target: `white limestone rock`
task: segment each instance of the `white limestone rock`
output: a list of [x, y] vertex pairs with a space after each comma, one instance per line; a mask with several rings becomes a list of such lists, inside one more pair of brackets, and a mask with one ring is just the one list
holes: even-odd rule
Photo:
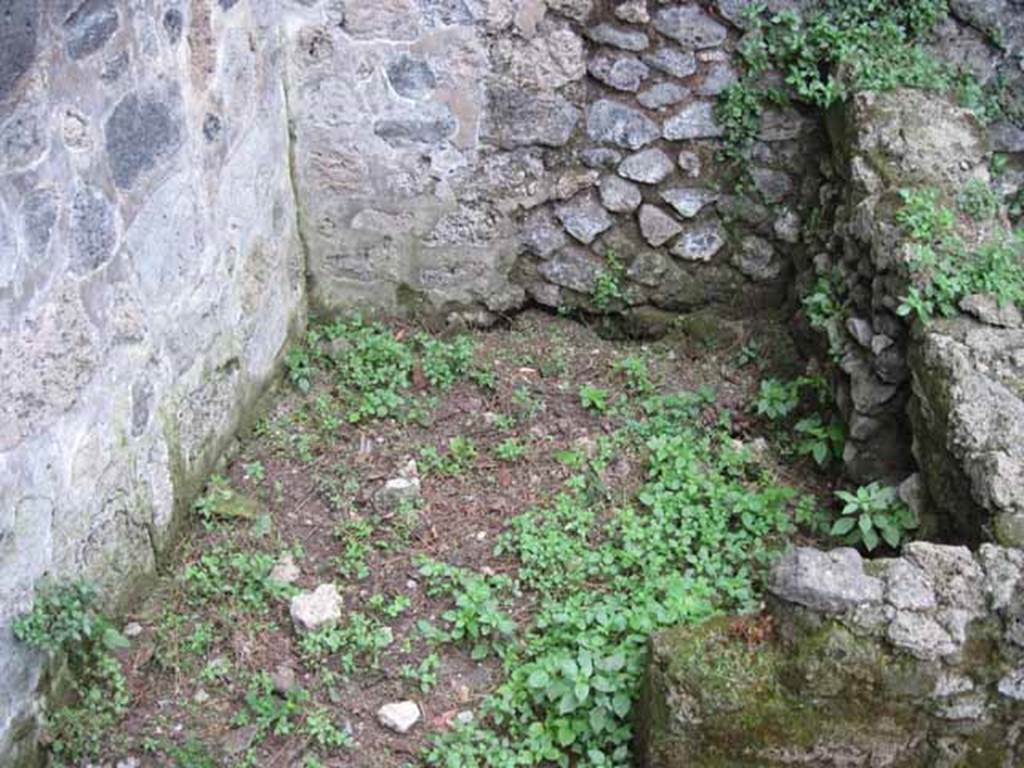
[[383, 705], [377, 712], [377, 718], [379, 723], [386, 728], [400, 734], [407, 734], [421, 718], [421, 710], [415, 702], [407, 700], [408, 701], [394, 702]]
[[311, 592], [303, 592], [293, 597], [290, 604], [290, 615], [295, 629], [300, 635], [315, 631], [336, 623], [341, 619], [341, 612], [343, 605], [343, 599], [334, 584], [322, 584]]

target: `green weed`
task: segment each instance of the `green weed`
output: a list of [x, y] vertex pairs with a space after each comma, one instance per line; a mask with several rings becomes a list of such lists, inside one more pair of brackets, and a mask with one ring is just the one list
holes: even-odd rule
[[845, 504], [831, 529], [831, 534], [841, 538], [845, 543], [854, 545], [861, 544], [869, 551], [874, 550], [882, 540], [894, 549], [898, 549], [910, 532], [917, 528], [918, 522], [910, 508], [899, 499], [895, 488], [881, 486], [878, 482], [859, 487], [855, 492], [837, 491], [836, 496]]
[[49, 750], [58, 757], [76, 763], [84, 758], [98, 755], [127, 710], [130, 699], [121, 665], [111, 652], [128, 646], [128, 642], [97, 607], [97, 594], [94, 588], [82, 581], [60, 586], [44, 587], [37, 592], [31, 611], [18, 617], [13, 624], [14, 636], [26, 645], [67, 659], [73, 703], [46, 713]]

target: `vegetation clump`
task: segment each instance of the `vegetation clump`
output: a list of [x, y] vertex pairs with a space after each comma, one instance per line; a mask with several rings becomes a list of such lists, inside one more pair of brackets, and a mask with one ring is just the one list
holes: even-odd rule
[[[724, 158], [743, 165], [758, 134], [765, 107], [799, 103], [823, 110], [845, 100], [858, 91], [883, 91], [906, 87], [950, 92], [987, 122], [1006, 116], [1024, 120], [1024, 108], [1000, 80], [983, 87], [969, 71], [954, 68], [937, 59], [923, 47], [934, 28], [949, 12], [947, 0], [911, 0], [896, 3], [885, 0], [830, 0], [823, 8], [805, 16], [790, 10], [771, 14], [763, 3], [747, 7], [744, 18], [749, 30], [738, 49], [743, 75], [720, 95], [715, 115], [725, 130]], [[781, 85], [768, 75], [774, 71], [782, 75]]]
[[[803, 471], [799, 486], [785, 470], [790, 463], [827, 465], [841, 450], [820, 377], [763, 378], [768, 343], [704, 352], [718, 388], [697, 379], [676, 386], [703, 358], [675, 359], [671, 341], [619, 348], [573, 324], [548, 319], [524, 341], [510, 331], [496, 350], [491, 336], [444, 339], [354, 319], [315, 325], [288, 359], [293, 390], [267, 412], [238, 459], [212, 480], [194, 508], [203, 523], [152, 609], [137, 616], [146, 627], [132, 653], [133, 712], [124, 723], [127, 685], [108, 648], [122, 642], [79, 587], [41, 599], [17, 627], [24, 642], [65, 653], [84, 670], [75, 707], [89, 706], [90, 718], [50, 713], [60, 756], [96, 755], [106, 759], [137, 749], [174, 768], [269, 765], [278, 755], [293, 754], [302, 768], [317, 768], [351, 747], [374, 764], [397, 766], [410, 759], [442, 768], [587, 767], [627, 765], [633, 759], [634, 713], [652, 633], [680, 623], [693, 625], [723, 613], [756, 611], [761, 602], [761, 577], [795, 532], [824, 539], [834, 523], [822, 477]], [[293, 633], [288, 600], [325, 582], [334, 585], [346, 603], [341, 618], [312, 632]], [[383, 702], [421, 700], [425, 719], [397, 742], [372, 719]], [[416, 493], [383, 505], [380, 492], [396, 479]], [[881, 510], [871, 509], [872, 529], [890, 544]], [[734, 382], [718, 380], [723, 366], [733, 366]]]
[[[911, 283], [897, 310], [901, 316], [915, 316], [925, 323], [936, 315], [948, 317], [958, 314], [960, 301], [971, 294], [990, 294], [1001, 304], [1021, 304], [1024, 300], [1024, 234], [1000, 229], [972, 244], [967, 243], [957, 229], [956, 212], [944, 203], [938, 190], [928, 187], [901, 190], [902, 205], [894, 218], [912, 240], [909, 263]], [[960, 193], [957, 200], [960, 211], [976, 223], [983, 223], [998, 215], [999, 206], [989, 188], [979, 183], [969, 183]]]
[[47, 715], [47, 741], [52, 752], [60, 759], [73, 762], [99, 754], [106, 736], [117, 724], [126, 711], [130, 701], [124, 672], [113, 652], [128, 645], [127, 641], [98, 607], [96, 590], [85, 582], [75, 582], [55, 587], [45, 587], [38, 591], [31, 611], [19, 617], [14, 624], [15, 637], [29, 646], [48, 653], [67, 664], [71, 703], [50, 710]]

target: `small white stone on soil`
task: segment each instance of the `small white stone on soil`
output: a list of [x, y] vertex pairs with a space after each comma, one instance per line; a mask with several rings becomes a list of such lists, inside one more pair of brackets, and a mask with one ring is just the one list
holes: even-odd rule
[[276, 563], [269, 576], [270, 580], [285, 584], [292, 584], [297, 581], [301, 573], [291, 553], [286, 553]]
[[420, 707], [414, 701], [403, 701], [385, 704], [378, 710], [377, 717], [381, 725], [400, 734], [405, 734], [421, 719]]
[[394, 511], [404, 502], [413, 501], [419, 498], [421, 485], [418, 477], [414, 476], [408, 477], [401, 476], [387, 480], [385, 484], [375, 495], [375, 501], [378, 508], [385, 511]]
[[467, 724], [471, 723], [474, 719], [474, 713], [468, 710], [464, 710], [456, 713], [455, 719], [458, 723], [463, 724]]
[[130, 622], [123, 628], [123, 635], [128, 638], [135, 638], [142, 634], [143, 628], [141, 624], [137, 622]]
[[296, 672], [292, 667], [286, 664], [280, 664], [271, 676], [271, 679], [275, 692], [283, 696], [296, 687]]
[[324, 584], [317, 587], [314, 591], [301, 593], [292, 598], [290, 606], [290, 614], [296, 631], [301, 634], [315, 631], [340, 620], [343, 600], [334, 584]]

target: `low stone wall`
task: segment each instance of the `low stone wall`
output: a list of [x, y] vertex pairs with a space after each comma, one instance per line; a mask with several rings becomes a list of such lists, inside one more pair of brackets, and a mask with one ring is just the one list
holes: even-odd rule
[[[918, 91], [904, 90], [880, 94], [856, 94], [850, 103], [830, 116], [837, 177], [826, 193], [834, 198], [834, 224], [812, 266], [813, 278], [829, 283], [842, 309], [828, 321], [829, 353], [841, 372], [837, 380], [837, 400], [849, 429], [844, 463], [848, 476], [863, 482], [881, 478], [895, 483], [914, 471], [906, 412], [911, 390], [907, 360], [912, 318], [903, 318], [896, 312], [910, 284], [909, 264], [914, 254], [909, 239], [893, 218], [902, 205], [901, 190], [928, 187], [946, 191], [951, 199], [970, 179], [989, 182], [987, 132], [972, 114], [941, 97]], [[810, 291], [810, 277], [803, 278]]]
[[864, 561], [855, 550], [794, 549], [773, 569], [768, 612], [763, 616], [717, 619], [697, 628], [676, 628], [654, 636], [639, 726], [640, 764], [647, 768], [693, 768], [728, 765], [736, 768], [803, 765], [885, 768], [1012, 768], [1024, 759], [1024, 552], [986, 544], [974, 555], [965, 548], [910, 543], [901, 558]]
[[[843, 190], [834, 200], [834, 223], [810, 271], [800, 278], [806, 287], [812, 278], [830, 284], [838, 309], [824, 328], [837, 369], [836, 398], [848, 426], [844, 469], [853, 480], [899, 483], [920, 468], [920, 479], [906, 484], [913, 491], [907, 499], [923, 517], [922, 535], [976, 545], [985, 539], [1013, 546], [1024, 546], [1024, 524], [1019, 499], [1024, 483], [1024, 462], [1016, 420], [1024, 411], [1020, 382], [1021, 317], [1015, 307], [1000, 307], [994, 296], [972, 295], [960, 302], [965, 316], [951, 321], [900, 315], [899, 307], [912, 285], [916, 245], [896, 220], [904, 190], [935, 189], [939, 204], [955, 211], [959, 193], [971, 183], [990, 185], [991, 142], [987, 131], [972, 114], [941, 97], [914, 90], [883, 94], [860, 94], [830, 119], [839, 173], [826, 195]], [[968, 246], [1008, 232], [1006, 220], [978, 221], [958, 215], [954, 231]]]
[[0, 367], [4, 378], [0, 391], [0, 765], [31, 762], [41, 660], [13, 641], [10, 621], [28, 607], [39, 580], [90, 579], [117, 594], [155, 566], [197, 488], [278, 365], [288, 335], [304, 321], [304, 276], [289, 169], [283, 62], [274, 2], [123, 3], [105, 0], [82, 3], [15, 0], [0, 10]]
[[943, 533], [966, 542], [995, 541], [1008, 546], [1024, 547], [1024, 332], [1018, 310], [1012, 307], [1001, 308], [992, 301], [986, 309], [971, 305], [996, 326], [966, 317], [934, 323], [930, 328], [917, 328], [910, 358], [914, 391], [910, 411], [914, 437], [914, 452], [935, 505], [941, 512]]

